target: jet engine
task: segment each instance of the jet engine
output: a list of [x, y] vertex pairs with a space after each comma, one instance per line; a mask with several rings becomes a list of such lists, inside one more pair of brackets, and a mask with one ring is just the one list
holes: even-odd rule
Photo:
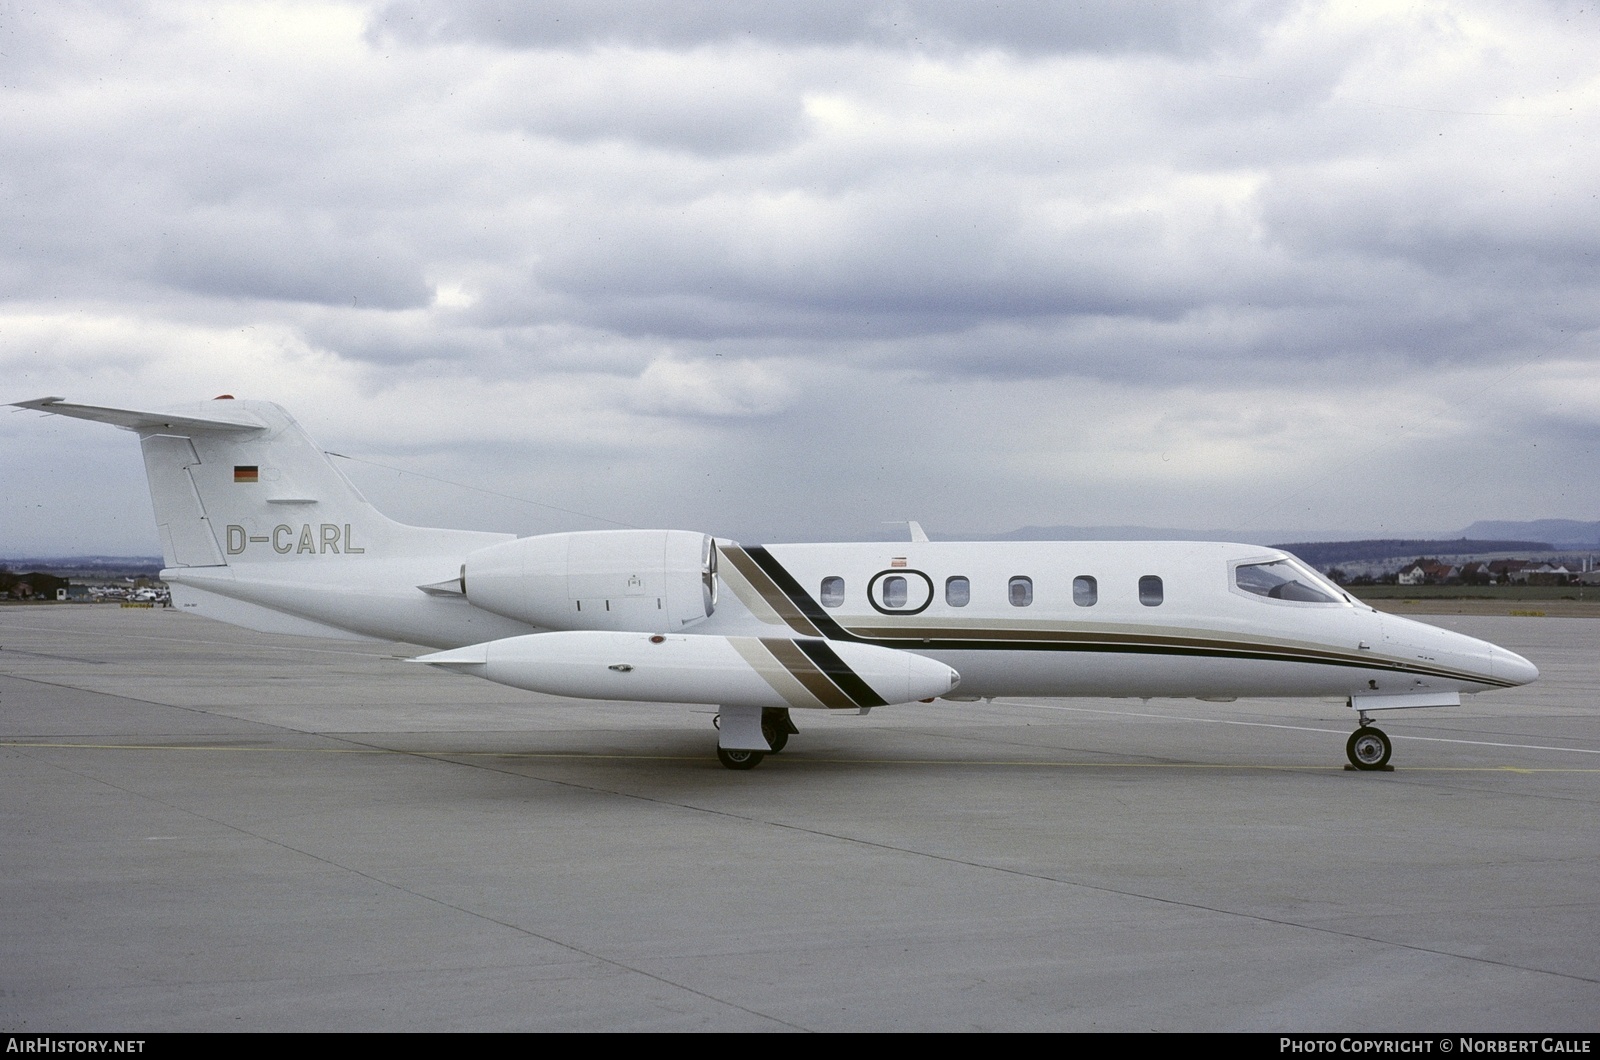
[[716, 548], [712, 537], [696, 532], [656, 530], [621, 530], [563, 533], [523, 538], [487, 547], [469, 554], [461, 570], [461, 589], [471, 604], [492, 612], [554, 630], [602, 630], [676, 633], [712, 615], [717, 599]]

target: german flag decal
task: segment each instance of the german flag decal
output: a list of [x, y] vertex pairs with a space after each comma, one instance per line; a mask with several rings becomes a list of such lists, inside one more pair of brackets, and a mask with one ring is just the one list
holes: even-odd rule
[[254, 465], [234, 466], [234, 483], [257, 483], [259, 479], [259, 467]]

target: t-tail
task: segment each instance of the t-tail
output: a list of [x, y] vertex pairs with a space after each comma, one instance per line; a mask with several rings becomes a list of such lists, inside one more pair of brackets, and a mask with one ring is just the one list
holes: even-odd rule
[[511, 539], [514, 535], [405, 526], [377, 511], [285, 410], [271, 402], [224, 398], [159, 411], [79, 405], [51, 397], [17, 403], [18, 407], [109, 424], [135, 432], [140, 438], [168, 582], [175, 604], [187, 612], [265, 632], [337, 637], [366, 636], [447, 647], [530, 632], [536, 627], [467, 606], [458, 586], [463, 561], [473, 552]]
[[165, 565], [169, 568], [217, 567], [246, 562], [326, 556], [401, 558], [480, 547], [505, 536], [409, 526], [392, 521], [373, 507], [286, 411], [273, 402], [221, 399], [159, 411], [110, 408], [75, 404], [49, 397], [16, 404], [48, 413], [112, 424], [139, 434]]

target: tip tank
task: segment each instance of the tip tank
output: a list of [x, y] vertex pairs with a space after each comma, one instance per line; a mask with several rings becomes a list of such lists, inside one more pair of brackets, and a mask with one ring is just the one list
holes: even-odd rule
[[524, 635], [426, 655], [413, 660], [470, 674], [503, 684], [553, 695], [592, 699], [828, 709], [873, 707], [934, 698], [949, 693], [959, 685], [959, 673], [943, 663], [906, 651], [860, 644], [808, 639], [673, 635], [600, 631], [566, 631]]

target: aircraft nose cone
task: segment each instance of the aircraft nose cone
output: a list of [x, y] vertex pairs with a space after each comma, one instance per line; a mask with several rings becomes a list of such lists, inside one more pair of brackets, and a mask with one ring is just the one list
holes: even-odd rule
[[1539, 672], [1533, 664], [1518, 654], [1496, 646], [1491, 652], [1491, 673], [1495, 678], [1512, 682], [1518, 685], [1527, 684], [1538, 678]]

